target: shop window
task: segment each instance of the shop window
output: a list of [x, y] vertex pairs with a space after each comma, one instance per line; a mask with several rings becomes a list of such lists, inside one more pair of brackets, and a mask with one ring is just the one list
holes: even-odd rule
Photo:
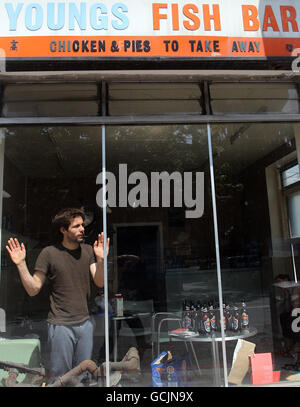
[[97, 84], [62, 84], [54, 83], [52, 84], [35, 84], [7, 85], [4, 90], [3, 97], [3, 102], [2, 115], [5, 117], [30, 117], [65, 116], [97, 116], [99, 111], [98, 90]]
[[291, 238], [296, 238], [300, 237], [300, 218], [299, 214], [300, 196], [300, 182], [299, 166], [297, 161], [293, 161], [285, 166], [281, 171], [281, 183], [283, 191], [283, 194], [286, 204], [289, 226], [289, 234]]
[[[156, 126], [107, 126], [105, 147], [109, 176], [109, 197], [116, 196], [118, 204], [111, 202], [107, 216], [107, 232], [110, 239], [110, 258], [108, 262], [108, 278], [110, 317], [115, 293], [122, 293], [124, 301], [124, 318], [121, 323], [116, 319], [110, 319], [110, 361], [121, 361], [131, 347], [136, 347], [139, 352], [141, 371], [137, 376], [134, 371], [122, 377], [122, 386], [152, 386], [151, 363], [159, 353], [170, 349], [168, 330], [179, 328], [183, 300], [194, 303], [212, 301], [217, 302], [217, 282], [209, 171], [206, 126], [190, 125], [161, 125]], [[3, 224], [2, 231], [2, 246], [3, 263], [0, 288], [0, 308], [5, 309], [7, 317], [7, 337], [34, 335], [40, 337], [42, 365], [48, 368], [49, 352], [47, 342], [48, 285], [35, 297], [29, 297], [24, 290], [15, 268], [7, 254], [4, 246], [10, 236], [16, 237], [26, 245], [28, 270], [33, 270], [36, 258], [44, 247], [51, 243], [51, 217], [62, 208], [71, 206], [84, 207], [88, 215], [85, 231], [85, 242], [92, 245], [103, 226], [102, 211], [96, 198], [102, 186], [96, 181], [101, 170], [101, 141], [99, 128], [95, 126], [54, 127], [24, 126], [4, 129], [5, 143], [2, 153], [4, 163], [3, 188], [10, 196], [2, 201]], [[104, 315], [98, 307], [96, 295], [100, 290], [92, 284], [89, 304], [95, 324], [93, 358], [99, 365], [105, 360]], [[188, 365], [187, 385], [208, 386], [213, 384], [211, 350], [210, 343], [201, 345], [201, 364], [206, 366], [201, 377], [197, 376], [193, 365]], [[159, 317], [153, 332], [151, 322], [153, 313], [168, 312], [175, 320], [164, 323], [158, 334]], [[183, 354], [187, 359], [185, 344], [174, 339], [172, 352], [174, 356]], [[158, 184], [156, 176], [162, 173], [166, 175]], [[179, 182], [173, 182], [173, 172]], [[136, 178], [136, 185], [130, 183]], [[128, 193], [124, 193], [125, 184]]]
[[[297, 128], [294, 124], [255, 123], [242, 123], [244, 124], [212, 125], [212, 145], [214, 156], [214, 168], [216, 191], [223, 296], [225, 304], [235, 304], [239, 308], [243, 298], [246, 302], [251, 326], [257, 329], [258, 335], [245, 339], [255, 345], [255, 353], [271, 353], [275, 370], [280, 370], [285, 363], [294, 363], [292, 357], [283, 363], [279, 355], [285, 348], [286, 333], [283, 329], [288, 325], [285, 315], [281, 315], [283, 306], [274, 294], [277, 277], [283, 275], [293, 282], [294, 276], [290, 239], [288, 239], [288, 224], [284, 208], [284, 192], [281, 186], [280, 169], [287, 169], [287, 163], [294, 163], [297, 156]], [[226, 346], [227, 360], [231, 360], [235, 347], [229, 342]], [[297, 270], [299, 266], [299, 252], [294, 245], [294, 258]], [[251, 378], [246, 376], [241, 378], [243, 384], [250, 384]], [[295, 213], [299, 208], [300, 202], [295, 200], [294, 205]], [[228, 383], [235, 383], [229, 375]], [[285, 380], [284, 371], [280, 380]]]
[[211, 83], [210, 88], [211, 106], [213, 114], [228, 113], [245, 113], [260, 114], [277, 113], [284, 114], [299, 113], [299, 98], [296, 85], [288, 83]]
[[[187, 357], [185, 344], [181, 341], [170, 339], [168, 332], [178, 327], [182, 316], [182, 302], [214, 305], [217, 317], [216, 336], [220, 337], [218, 282], [207, 134], [206, 125], [182, 125], [128, 126], [107, 126], [105, 142], [110, 199], [107, 215], [107, 232], [111, 239], [108, 281], [110, 307], [115, 293], [122, 293], [124, 301], [124, 318], [121, 324], [110, 324], [110, 360], [120, 361], [132, 345], [138, 349], [141, 369], [137, 375], [122, 374], [120, 386], [152, 386], [151, 361], [162, 351], [172, 350], [174, 355]], [[229, 310], [241, 310], [242, 302], [246, 301], [251, 330], [235, 332], [229, 312], [227, 316], [226, 349], [222, 348], [222, 354], [231, 366], [239, 337], [255, 345], [255, 353], [272, 353], [275, 371], [281, 370], [282, 362], [278, 355], [283, 339], [279, 306], [270, 294], [278, 274], [293, 274], [290, 246], [284, 246], [288, 235], [282, 226], [285, 213], [281, 205], [287, 195], [295, 192], [295, 211], [300, 202], [296, 181], [284, 190], [281, 186], [281, 172], [287, 179], [297, 163], [297, 126], [292, 123], [235, 123], [223, 125], [219, 124], [211, 126], [211, 134], [218, 221], [218, 231], [223, 299]], [[43, 247], [49, 244], [51, 228], [51, 216], [64, 206], [83, 206], [88, 214], [86, 226], [86, 242], [92, 244], [103, 225], [102, 211], [96, 198], [101, 186], [96, 181], [101, 170], [101, 140], [98, 127], [87, 126], [61, 127], [18, 126], [2, 130], [5, 141], [2, 151], [2, 159], [4, 163], [2, 213], [2, 245], [13, 235], [25, 243], [30, 271]], [[48, 357], [46, 321], [48, 307], [46, 290], [33, 298], [26, 295], [14, 267], [2, 246], [2, 262], [0, 293], [0, 307], [5, 309], [7, 317], [7, 337], [35, 335], [41, 339], [41, 363], [47, 367]], [[223, 377], [216, 379], [222, 366], [221, 347], [212, 348], [210, 343], [220, 342], [203, 333], [200, 324], [201, 339], [194, 342], [195, 352], [187, 361], [188, 372], [186, 386], [205, 387], [222, 384]], [[91, 311], [95, 321], [93, 359], [99, 364], [105, 359], [104, 316], [96, 301], [98, 290], [94, 287], [90, 300]], [[173, 319], [160, 330], [151, 325], [153, 313], [167, 312]], [[170, 176], [176, 172], [176, 183], [166, 181], [157, 189], [156, 176], [165, 172]], [[250, 369], [240, 380], [242, 385], [251, 385]], [[192, 173], [203, 173], [203, 183], [187, 176]], [[299, 264], [299, 253], [295, 245], [295, 265]], [[193, 210], [195, 217], [187, 217], [187, 210]], [[159, 200], [152, 199], [156, 192]], [[164, 198], [167, 189], [169, 200]]]
[[282, 184], [283, 188], [287, 187], [296, 183], [300, 181], [299, 167], [298, 163], [293, 163], [287, 168], [283, 170], [282, 169], [281, 176]]
[[199, 84], [188, 84], [150, 83], [114, 83], [109, 85], [108, 90], [109, 106], [108, 104], [109, 115], [113, 116], [120, 115], [143, 115], [172, 114], [180, 113], [193, 114], [202, 114], [202, 93]]

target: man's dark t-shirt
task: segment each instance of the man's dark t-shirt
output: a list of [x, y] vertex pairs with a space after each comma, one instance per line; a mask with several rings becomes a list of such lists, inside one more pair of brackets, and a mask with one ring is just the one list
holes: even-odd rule
[[81, 244], [79, 248], [75, 250], [69, 250], [60, 244], [53, 246], [48, 246], [42, 250], [36, 261], [35, 270], [40, 270], [46, 274], [48, 278], [50, 286], [50, 310], [48, 316], [48, 322], [58, 325], [72, 325], [77, 324], [89, 319], [88, 302], [88, 298], [90, 295], [90, 265], [96, 262], [92, 246], [85, 244]]

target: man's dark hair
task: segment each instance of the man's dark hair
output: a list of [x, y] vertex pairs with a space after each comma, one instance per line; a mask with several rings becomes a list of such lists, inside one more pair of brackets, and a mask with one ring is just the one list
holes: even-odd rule
[[84, 211], [78, 208], [67, 208], [62, 210], [53, 217], [52, 222], [52, 226], [53, 236], [55, 240], [59, 240], [60, 241], [62, 240], [63, 236], [60, 231], [61, 226], [62, 227], [67, 230], [68, 229], [70, 225], [72, 220], [77, 217], [81, 217], [84, 221], [85, 220], [85, 216]]

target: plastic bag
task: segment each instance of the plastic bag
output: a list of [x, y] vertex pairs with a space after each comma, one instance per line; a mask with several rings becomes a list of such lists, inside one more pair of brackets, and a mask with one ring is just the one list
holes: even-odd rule
[[152, 373], [152, 382], [154, 387], [180, 387], [185, 385], [189, 381], [187, 365], [187, 355], [183, 355], [175, 358], [173, 358], [171, 352], [164, 351], [151, 363]]

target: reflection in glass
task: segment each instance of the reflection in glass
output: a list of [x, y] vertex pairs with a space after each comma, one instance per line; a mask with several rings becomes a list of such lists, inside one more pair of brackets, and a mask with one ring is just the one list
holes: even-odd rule
[[[278, 281], [285, 280], [295, 283], [295, 276], [293, 264], [294, 259], [297, 274], [299, 266], [298, 244], [291, 244], [289, 228], [289, 223], [296, 227], [294, 215], [299, 209], [298, 203], [295, 199], [288, 209], [285, 197], [281, 192], [281, 169], [297, 158], [297, 131], [293, 124], [249, 124], [212, 125], [212, 134], [217, 205], [222, 276], [223, 296], [225, 303], [241, 308], [241, 302], [246, 302], [249, 315], [249, 325], [257, 329], [258, 334], [249, 340], [256, 345], [255, 353], [271, 352], [274, 360], [274, 370], [278, 370], [288, 361], [277, 356], [284, 353], [298, 352], [298, 341], [291, 331], [290, 321], [284, 320], [283, 308], [288, 305], [278, 300]], [[290, 299], [288, 315], [297, 302], [289, 289], [285, 293]], [[234, 344], [228, 343], [227, 351], [228, 355], [227, 359], [232, 361]], [[248, 374], [242, 383], [252, 383]], [[290, 339], [290, 346], [285, 345]]]
[[[167, 331], [181, 326], [182, 306], [183, 300], [196, 303], [217, 302], [214, 235], [212, 223], [206, 128], [201, 126], [147, 126], [107, 127], [106, 153], [107, 169], [116, 179], [116, 195], [107, 209], [107, 233], [111, 240], [109, 261], [109, 271], [110, 361], [121, 361], [131, 347], [138, 348], [141, 374], [123, 375], [123, 385], [153, 385], [150, 365], [158, 351], [170, 350], [170, 339]], [[99, 129], [78, 127], [25, 127], [5, 129], [4, 184], [2, 235], [2, 254], [1, 307], [7, 311], [7, 333], [9, 337], [35, 335], [41, 340], [42, 362], [47, 368], [48, 358], [46, 321], [48, 309], [48, 285], [35, 297], [30, 297], [25, 293], [16, 271], [6, 255], [4, 245], [11, 234], [23, 241], [27, 249], [28, 265], [31, 270], [41, 249], [51, 243], [51, 218], [60, 208], [72, 206], [84, 207], [87, 217], [85, 226], [86, 243], [93, 243], [98, 232], [102, 230], [102, 210], [98, 205], [97, 196], [101, 187], [97, 181], [101, 168], [101, 142]], [[95, 325], [93, 358], [99, 366], [105, 358], [104, 326], [102, 292], [94, 287], [89, 304]], [[200, 386], [214, 385], [210, 344], [203, 344], [195, 349], [206, 369], [201, 369]], [[194, 360], [190, 361], [183, 343], [174, 341], [174, 357], [185, 354], [190, 380], [185, 384], [199, 386], [198, 367]], [[114, 320], [114, 298], [117, 293], [124, 295], [124, 320]], [[163, 312], [174, 320], [163, 322], [158, 343], [156, 339], [158, 321], [152, 331], [152, 315]], [[152, 182], [157, 174], [169, 174], [171, 179], [162, 179], [156, 192], [152, 188]], [[138, 180], [147, 180], [147, 190], [140, 189]], [[196, 173], [204, 174], [198, 191]], [[204, 199], [198, 206], [197, 197]]]
[[[111, 182], [108, 189], [107, 233], [111, 240], [109, 263], [110, 361], [120, 361], [132, 346], [139, 351], [140, 372], [122, 376], [122, 384], [129, 386], [152, 386], [151, 362], [160, 352], [171, 350], [176, 358], [185, 358], [188, 374], [187, 386], [214, 386], [222, 377], [216, 380], [211, 342], [195, 341], [192, 353], [181, 340], [170, 339], [169, 332], [182, 326], [182, 307], [184, 301], [208, 308], [213, 305], [218, 319], [219, 305], [208, 149], [206, 126], [190, 125], [162, 125], [158, 126], [107, 126], [106, 131], [106, 163]], [[212, 140], [216, 193], [223, 296], [226, 311], [240, 311], [244, 302], [249, 316], [249, 327], [258, 331], [248, 340], [255, 345], [255, 353], [272, 352], [276, 370], [286, 363], [295, 363], [290, 354], [298, 356], [300, 347], [297, 337], [292, 334], [287, 316], [298, 303], [297, 279], [299, 266], [298, 219], [298, 182], [283, 189], [281, 175], [298, 157], [298, 127], [292, 124], [244, 124], [212, 125]], [[51, 237], [50, 222], [53, 214], [63, 207], [72, 206], [84, 207], [86, 211], [86, 242], [92, 244], [98, 232], [102, 230], [102, 210], [96, 202], [101, 186], [97, 180], [101, 170], [101, 141], [99, 129], [91, 127], [17, 127], [3, 130], [5, 137], [2, 219], [2, 243], [0, 307], [5, 309], [7, 317], [7, 336], [14, 337], [36, 335], [40, 338], [43, 362], [47, 366], [46, 321], [48, 307], [47, 285], [37, 297], [29, 298], [22, 287], [17, 274], [6, 255], [4, 245], [11, 234], [23, 240], [28, 250], [28, 261], [31, 268], [42, 248], [49, 244]], [[94, 289], [89, 304], [95, 322], [93, 359], [100, 365], [105, 359], [104, 327], [102, 293]], [[115, 294], [123, 294], [125, 316], [122, 320], [114, 318]], [[226, 342], [227, 367], [230, 372], [236, 340]], [[203, 199], [196, 212], [198, 187]], [[245, 375], [243, 383], [251, 383], [250, 375]], [[229, 324], [226, 335], [235, 335]], [[197, 179], [196, 174], [203, 174], [203, 184]], [[201, 215], [188, 218], [187, 211]], [[223, 363], [220, 356], [218, 366]]]
[[[110, 207], [107, 221], [113, 237], [112, 244], [114, 262], [117, 266], [115, 279], [113, 283], [113, 293], [120, 292], [124, 295], [124, 312], [144, 314], [139, 320], [139, 324], [130, 320], [122, 322], [118, 328], [118, 355], [122, 355], [130, 345], [137, 345], [140, 352], [143, 375], [142, 383], [148, 377], [145, 373], [159, 353], [170, 349], [170, 338], [167, 332], [181, 327], [182, 309], [184, 300], [195, 305], [213, 302], [216, 307], [218, 299], [215, 258], [215, 248], [211, 200], [210, 178], [206, 126], [186, 125], [162, 125], [160, 126], [134, 126], [108, 127], [106, 143], [107, 159], [107, 171], [116, 176], [117, 194], [117, 203], [123, 196], [125, 184], [128, 198], [127, 205]], [[205, 367], [200, 377], [195, 359], [187, 360], [191, 379], [186, 385], [209, 386], [214, 385], [211, 348], [209, 342], [194, 346], [200, 362]], [[187, 211], [196, 209], [188, 207], [186, 198], [187, 192], [187, 173], [192, 173], [192, 198], [196, 200], [196, 173], [203, 173], [203, 189], [200, 195], [204, 199], [203, 212], [199, 210], [200, 216], [188, 218]], [[154, 200], [154, 180], [156, 174], [164, 174], [170, 177], [170, 182], [160, 183], [159, 198]], [[178, 357], [186, 352], [185, 343], [172, 340], [173, 353]], [[136, 201], [130, 199], [138, 186], [141, 193], [136, 195]], [[149, 319], [145, 313], [154, 313], [155, 318]], [[151, 343], [151, 329], [153, 329], [153, 348], [149, 347]], [[168, 193], [170, 199], [163, 200]], [[180, 204], [179, 194], [182, 199]]]
[[[79, 127], [74, 128], [50, 127], [16, 127], [3, 130], [5, 141], [3, 188], [5, 192], [2, 204], [2, 228], [0, 306], [6, 313], [6, 337], [12, 339], [32, 338], [40, 340], [42, 363], [48, 369], [47, 326], [46, 322], [49, 306], [48, 281], [37, 296], [29, 297], [22, 285], [16, 267], [11, 261], [5, 248], [9, 238], [13, 237], [24, 243], [26, 250], [26, 262], [31, 273], [38, 255], [44, 247], [54, 243], [51, 228], [52, 217], [63, 208], [71, 207], [84, 208], [88, 214], [85, 231], [87, 243], [93, 243], [98, 233], [102, 230], [101, 211], [95, 204], [96, 187], [95, 180], [101, 168], [99, 129]], [[25, 349], [21, 360], [33, 363], [39, 363], [36, 358], [27, 361]], [[94, 296], [95, 286], [93, 286], [91, 302]]]

